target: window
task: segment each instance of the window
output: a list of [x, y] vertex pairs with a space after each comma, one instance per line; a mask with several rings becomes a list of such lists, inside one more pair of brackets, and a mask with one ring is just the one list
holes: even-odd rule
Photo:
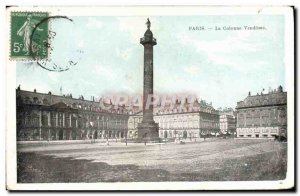
[[48, 126], [48, 116], [45, 114], [43, 114], [42, 117], [42, 125], [44, 126]]
[[25, 103], [30, 103], [30, 98], [28, 97], [25, 98]]
[[48, 105], [49, 103], [50, 102], [46, 99], [43, 99], [43, 104]]
[[249, 113], [247, 113], [246, 118], [246, 126], [251, 126], [253, 122], [252, 119], [252, 115]]
[[34, 97], [33, 100], [34, 103], [37, 104], [39, 103], [39, 101], [37, 97]]

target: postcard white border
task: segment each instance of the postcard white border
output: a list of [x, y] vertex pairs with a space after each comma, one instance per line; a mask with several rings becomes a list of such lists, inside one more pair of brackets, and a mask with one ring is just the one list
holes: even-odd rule
[[73, 7], [62, 6], [58, 7], [16, 7], [7, 9], [6, 17], [7, 21], [6, 26], [6, 40], [9, 40], [10, 20], [9, 11], [49, 11], [53, 15], [83, 16], [87, 15], [108, 16], [125, 16], [174, 15], [255, 15], [259, 14], [264, 15], [285, 15], [285, 56], [284, 60], [286, 69], [286, 89], [288, 93], [288, 156], [287, 179], [278, 181], [239, 181], [197, 182], [133, 182], [111, 183], [21, 183], [17, 183], [16, 156], [16, 133], [12, 130], [16, 130], [16, 106], [15, 99], [16, 77], [16, 61], [9, 61], [9, 43], [6, 43], [6, 128], [6, 179], [7, 189], [12, 190], [258, 190], [286, 189], [294, 186], [294, 84], [294, 27], [293, 8], [286, 6], [273, 7], [259, 6], [244, 7], [244, 6], [182, 6], [111, 6], [89, 7]]

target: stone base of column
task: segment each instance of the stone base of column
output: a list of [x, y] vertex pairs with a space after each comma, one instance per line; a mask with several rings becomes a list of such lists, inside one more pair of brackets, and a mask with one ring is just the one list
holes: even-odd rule
[[160, 142], [159, 135], [159, 124], [153, 121], [151, 122], [145, 122], [139, 123], [137, 128], [138, 130], [138, 135], [137, 140], [141, 142], [149, 142], [153, 143]]

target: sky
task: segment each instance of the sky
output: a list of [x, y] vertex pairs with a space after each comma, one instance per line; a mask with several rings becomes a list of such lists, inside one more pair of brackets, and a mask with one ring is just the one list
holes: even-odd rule
[[[285, 88], [284, 41], [284, 17], [277, 15], [255, 15], [227, 16], [161, 16], [130, 17], [101, 16], [93, 17], [84, 16], [80, 17], [71, 17], [73, 23], [62, 19], [52, 20], [51, 25], [51, 30], [56, 33], [56, 37], [50, 42], [53, 49], [47, 66], [51, 67], [53, 62], [63, 67], [67, 65], [69, 60], [79, 62], [67, 71], [59, 72], [53, 72], [43, 69], [34, 62], [17, 62], [17, 69], [16, 86], [21, 85], [21, 89], [46, 93], [50, 91], [54, 94], [60, 94], [60, 87], [63, 94], [72, 93], [73, 97], [78, 98], [80, 94], [90, 101], [91, 96], [100, 97], [104, 95], [115, 94], [142, 95], [143, 85], [143, 47], [138, 41], [147, 29], [145, 24], [147, 17], [152, 21], [151, 29], [158, 43], [154, 48], [154, 90], [156, 94], [174, 94], [181, 93], [194, 94], [198, 97], [212, 103], [213, 107], [236, 107], [236, 103], [244, 99], [250, 90], [253, 94], [259, 93], [264, 89], [266, 94], [270, 87], [274, 89], [281, 85]], [[266, 30], [246, 31], [222, 30], [218, 31], [212, 30], [217, 26], [240, 26], [264, 26]], [[206, 30], [202, 31], [190, 31], [189, 26], [204, 26]]]

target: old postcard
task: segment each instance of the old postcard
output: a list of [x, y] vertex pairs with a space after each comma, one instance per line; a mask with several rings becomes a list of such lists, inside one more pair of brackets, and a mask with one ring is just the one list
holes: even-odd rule
[[148, 6], [74, 7], [16, 7], [6, 8], [6, 26], [7, 116], [6, 133], [7, 137], [6, 174], [8, 190], [269, 190], [290, 189], [294, 187], [294, 26], [292, 7], [252, 7]]

